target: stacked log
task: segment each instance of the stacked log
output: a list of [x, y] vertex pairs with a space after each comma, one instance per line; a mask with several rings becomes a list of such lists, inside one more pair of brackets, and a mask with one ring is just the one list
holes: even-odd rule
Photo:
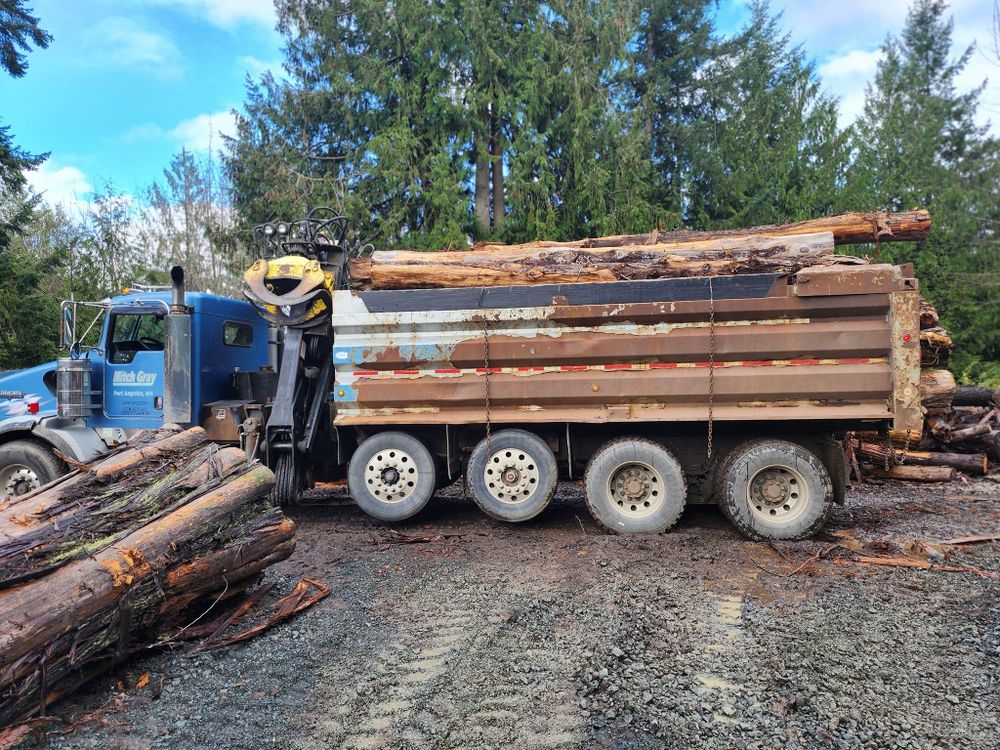
[[[1000, 391], [968, 385], [957, 385], [951, 372], [943, 369], [922, 369], [920, 379], [920, 395], [925, 414], [924, 429], [920, 436], [892, 435], [890, 444], [876, 434], [860, 433], [851, 439], [848, 446], [860, 463], [865, 465], [867, 476], [914, 481], [948, 481], [958, 474], [983, 475], [989, 472], [991, 465], [1000, 465]], [[946, 363], [952, 350], [952, 340], [947, 331], [940, 326], [937, 310], [923, 299], [920, 310], [921, 365], [937, 367]]]
[[118, 451], [0, 509], [0, 725], [24, 719], [92, 677], [120, 663], [128, 654], [156, 643], [225, 599], [245, 591], [268, 565], [289, 557], [294, 547], [294, 524], [267, 500], [275, 478], [267, 468], [248, 463], [239, 450], [206, 443], [203, 430], [196, 428], [178, 434], [167, 429], [145, 444]]
[[566, 242], [539, 241], [518, 245], [482, 244], [466, 250], [431, 252], [401, 250], [374, 252], [370, 257], [353, 260], [348, 268], [352, 285], [361, 289], [402, 289], [591, 282], [773, 272], [790, 274], [809, 266], [866, 263], [861, 259], [835, 253], [836, 245], [925, 239], [932, 223], [926, 210], [901, 213], [852, 213], [796, 223], [712, 232], [679, 231], [602, 237]]

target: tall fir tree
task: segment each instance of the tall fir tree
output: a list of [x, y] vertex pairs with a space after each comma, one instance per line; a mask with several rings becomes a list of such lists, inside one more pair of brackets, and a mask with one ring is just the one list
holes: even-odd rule
[[360, 239], [391, 246], [402, 241], [418, 246], [464, 244], [465, 204], [468, 196], [466, 155], [453, 148], [455, 131], [462, 128], [463, 116], [456, 94], [453, 30], [443, 6], [410, 0], [388, 3], [371, 0], [283, 0], [278, 3], [279, 28], [286, 36], [285, 81], [266, 75], [259, 84], [250, 84], [245, 114], [239, 117], [227, 164], [239, 212], [252, 223], [280, 216], [298, 216], [318, 204], [328, 204], [355, 220]]
[[642, 4], [635, 41], [635, 69], [632, 82], [635, 108], [641, 109], [650, 161], [655, 172], [654, 196], [669, 229], [680, 226], [683, 222], [692, 162], [708, 147], [711, 131], [706, 102], [708, 94], [706, 70], [719, 48], [713, 29], [714, 0], [653, 0]]
[[692, 154], [691, 179], [684, 212], [687, 225], [702, 228], [722, 228], [754, 225], [801, 219], [828, 213], [832, 208], [847, 155], [842, 134], [837, 127], [837, 101], [824, 92], [814, 67], [800, 47], [792, 46], [789, 36], [781, 30], [780, 15], [772, 15], [765, 3], [759, 0], [752, 5], [750, 21], [742, 32], [719, 46], [705, 72], [707, 93], [702, 114], [706, 119], [707, 142]]
[[997, 238], [1000, 214], [1000, 144], [976, 121], [983, 85], [966, 92], [956, 90], [956, 79], [965, 68], [974, 49], [970, 48], [952, 58], [952, 23], [943, 0], [915, 0], [901, 35], [886, 39], [874, 80], [867, 90], [864, 112], [854, 126], [851, 138], [855, 153], [843, 197], [844, 205], [894, 210], [924, 207], [931, 211], [933, 226], [929, 239], [915, 248], [888, 245], [879, 249], [880, 258], [890, 262], [915, 261], [924, 292], [939, 308], [944, 324], [950, 327], [956, 342], [955, 368], [982, 375], [982, 362], [993, 362], [991, 378], [1000, 384], [1000, 242]]

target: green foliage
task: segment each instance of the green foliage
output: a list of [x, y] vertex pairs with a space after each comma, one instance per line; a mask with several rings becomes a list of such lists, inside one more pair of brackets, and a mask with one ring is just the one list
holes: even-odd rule
[[836, 102], [823, 92], [814, 68], [800, 48], [791, 46], [789, 37], [780, 30], [780, 17], [771, 15], [763, 2], [754, 3], [749, 24], [736, 38], [721, 43], [707, 70], [708, 81], [703, 115], [711, 139], [691, 156], [690, 204], [685, 211], [685, 223], [698, 228], [729, 228], [799, 220], [830, 213], [846, 155], [842, 135], [838, 132]]
[[1000, 362], [1000, 253], [995, 229], [1000, 225], [1000, 144], [974, 121], [983, 87], [964, 93], [956, 92], [955, 81], [972, 55], [971, 47], [954, 60], [951, 56], [952, 22], [946, 16], [946, 5], [939, 0], [915, 0], [900, 38], [887, 39], [874, 81], [867, 91], [864, 113], [851, 131], [854, 158], [848, 172], [842, 205], [897, 210], [925, 207], [931, 211], [933, 226], [929, 239], [915, 247], [891, 244], [879, 249], [879, 257], [888, 262], [914, 261], [924, 294], [936, 305], [956, 344], [955, 372], [985, 372], [983, 362]]
[[26, 200], [24, 194], [0, 191], [0, 222], [18, 227], [17, 232], [11, 231], [0, 244], [0, 370], [25, 367], [51, 360], [56, 354], [56, 341], [59, 325], [59, 297], [54, 295], [52, 281], [56, 278], [65, 260], [65, 250], [60, 241], [61, 221], [44, 206], [36, 206], [34, 201]]

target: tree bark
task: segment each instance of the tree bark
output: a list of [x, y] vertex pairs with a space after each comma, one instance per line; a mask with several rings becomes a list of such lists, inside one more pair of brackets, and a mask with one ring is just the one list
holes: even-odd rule
[[225, 594], [245, 587], [266, 565], [291, 555], [294, 527], [265, 497], [275, 481], [272, 473], [263, 466], [250, 467], [93, 554], [68, 563], [40, 578], [0, 593], [0, 724], [28, 715], [85, 679], [114, 665], [130, 653], [156, 639], [164, 627], [173, 627], [191, 617], [183, 608], [195, 603], [201, 610]]
[[996, 391], [992, 389], [966, 385], [956, 387], [953, 400], [954, 406], [979, 406], [988, 407], [1000, 405], [1000, 391]]
[[949, 467], [973, 474], [986, 474], [989, 468], [987, 456], [980, 454], [965, 454], [915, 450], [901, 451], [894, 450], [890, 451], [883, 445], [872, 443], [862, 442], [857, 445], [857, 452], [866, 458], [873, 461], [878, 465], [882, 465], [887, 457], [890, 461], [897, 460], [901, 461], [903, 465], [924, 466], [942, 466]]
[[955, 469], [948, 467], [904, 465], [891, 467], [888, 471], [876, 468], [870, 470], [870, 475], [879, 478], [926, 482], [944, 482], [954, 480], [958, 474]]
[[490, 177], [488, 153], [488, 115], [484, 114], [480, 119], [480, 126], [475, 135], [474, 149], [476, 170], [475, 177], [474, 215], [478, 230], [484, 238], [489, 232], [490, 226]]
[[921, 352], [921, 365], [926, 366], [942, 366], [946, 365], [950, 357], [953, 347], [952, 339], [948, 331], [938, 325], [920, 331], [919, 336]]
[[921, 403], [927, 409], [946, 409], [950, 407], [955, 389], [955, 378], [948, 370], [922, 370], [920, 375], [919, 388]]
[[601, 249], [565, 247], [544, 243], [516, 246], [485, 246], [463, 251], [420, 252], [416, 251], [378, 251], [366, 263], [353, 262], [350, 271], [352, 284], [375, 289], [429, 288], [625, 280], [768, 272], [793, 273], [807, 266], [863, 263], [857, 259], [833, 254], [832, 234], [822, 234], [788, 237], [759, 236]]
[[853, 212], [793, 223], [726, 230], [710, 231], [679, 230], [668, 232], [655, 231], [645, 235], [623, 235], [581, 240], [583, 247], [610, 247], [624, 245], [656, 244], [664, 242], [746, 236], [758, 234], [779, 235], [809, 234], [832, 231], [836, 245], [899, 241], [917, 241], [926, 239], [931, 227], [931, 216], [925, 209], [907, 212], [892, 213], [884, 212]]
[[501, 140], [502, 136], [496, 102], [491, 105], [491, 130], [490, 145], [492, 176], [493, 229], [498, 229], [503, 226], [505, 215], [505, 203], [503, 165], [503, 152], [501, 146]]
[[922, 297], [920, 298], [920, 328], [925, 329], [932, 328], [938, 325], [939, 317], [937, 310], [932, 304]]

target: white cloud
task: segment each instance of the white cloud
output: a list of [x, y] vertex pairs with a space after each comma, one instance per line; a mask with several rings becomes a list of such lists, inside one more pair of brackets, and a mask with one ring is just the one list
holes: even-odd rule
[[163, 129], [158, 125], [151, 122], [147, 122], [132, 127], [121, 134], [120, 140], [128, 143], [132, 143], [155, 140], [163, 137]]
[[168, 132], [169, 137], [187, 149], [194, 151], [216, 150], [222, 146], [222, 135], [235, 135], [235, 115], [230, 111], [221, 111], [213, 113], [201, 114], [181, 122]]
[[237, 65], [248, 72], [255, 77], [259, 77], [267, 72], [271, 72], [276, 76], [280, 76], [282, 68], [282, 60], [265, 61], [250, 55], [237, 57]]
[[73, 206], [87, 203], [87, 199], [93, 191], [93, 186], [79, 168], [71, 166], [59, 166], [56, 162], [49, 160], [41, 165], [38, 169], [27, 173], [27, 179], [34, 192], [42, 194], [44, 199], [52, 205], [61, 204], [65, 206]]
[[178, 8], [190, 14], [227, 29], [243, 23], [258, 24], [273, 28], [276, 22], [274, 0], [132, 0], [140, 4]]
[[[801, 43], [806, 54], [818, 61], [820, 73], [826, 90], [841, 98], [841, 125], [852, 122], [863, 107], [865, 85], [872, 79], [879, 55], [878, 50], [888, 35], [898, 36], [903, 29], [912, 0], [839, 0], [835, 3], [812, 0], [778, 0], [771, 5], [774, 11], [782, 11], [782, 25], [790, 34], [793, 43]], [[945, 13], [954, 19], [952, 57], [958, 57], [970, 44], [977, 43], [979, 51], [973, 54], [966, 69], [956, 82], [959, 91], [966, 91], [982, 83], [984, 77], [1000, 81], [1000, 64], [988, 57], [993, 48], [993, 0], [951, 0]], [[1000, 86], [991, 81], [984, 93], [979, 119], [984, 125], [992, 113], [994, 121], [1000, 119]], [[746, 0], [723, 0], [729, 11], [746, 19], [749, 13]], [[998, 132], [998, 122], [993, 122], [993, 133]]]
[[832, 57], [819, 65], [818, 71], [826, 89], [840, 99], [839, 118], [842, 126], [852, 123], [863, 111], [866, 84], [873, 78], [881, 53], [878, 49], [870, 50], [855, 49]]
[[98, 67], [118, 69], [138, 69], [150, 72], [158, 78], [176, 78], [183, 72], [183, 58], [178, 48], [170, 38], [156, 31], [146, 28], [129, 18], [115, 16], [104, 19], [84, 33], [86, 63]]

